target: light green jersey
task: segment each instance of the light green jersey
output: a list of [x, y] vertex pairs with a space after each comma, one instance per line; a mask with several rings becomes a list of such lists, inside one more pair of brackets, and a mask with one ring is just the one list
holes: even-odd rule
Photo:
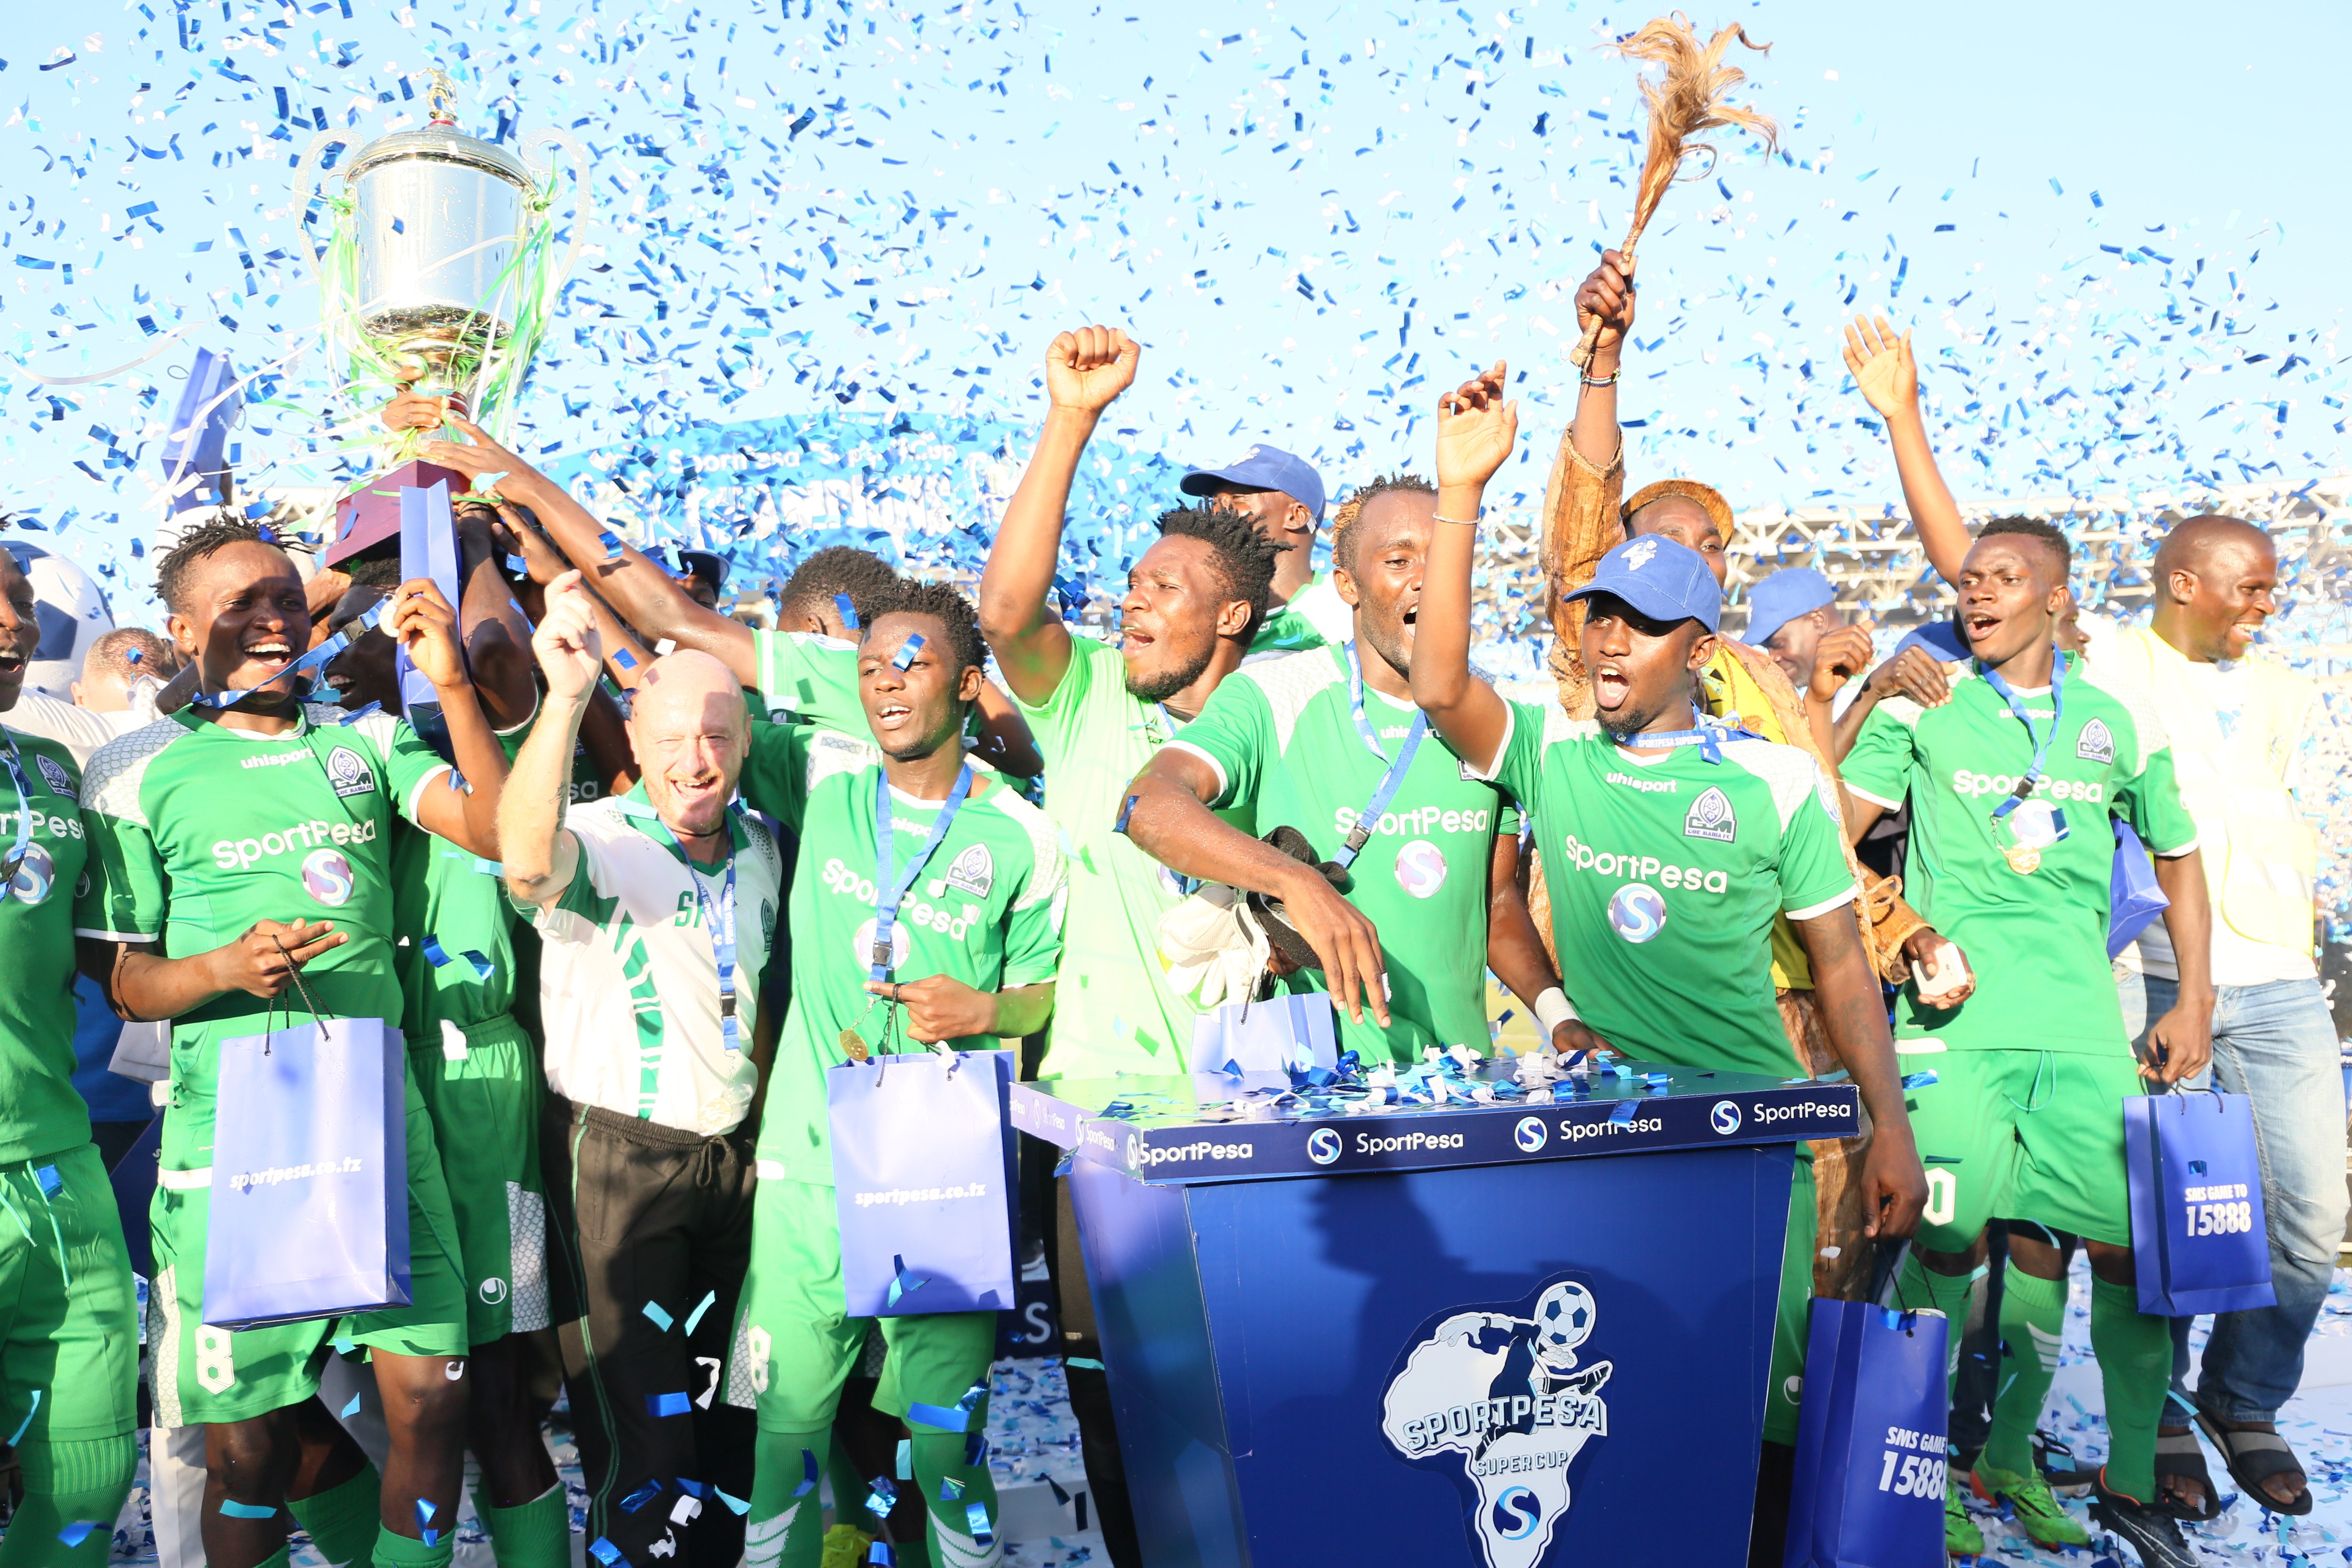
[[[309, 705], [296, 729], [274, 736], [227, 728], [192, 710], [154, 722], [112, 741], [91, 759], [81, 798], [89, 850], [87, 879], [74, 906], [77, 933], [99, 939], [159, 942], [167, 956], [193, 956], [230, 942], [259, 921], [327, 920], [350, 939], [306, 963], [302, 979], [321, 1016], [376, 1018], [396, 1026], [404, 1014], [394, 956], [393, 826], [396, 816], [414, 822], [424, 790], [446, 787], [450, 770], [404, 721], [378, 713], [353, 721], [331, 705]], [[271, 1002], [233, 990], [173, 1020], [170, 1104], [162, 1146], [164, 1169], [198, 1169], [209, 1164], [220, 1040], [266, 1032]], [[308, 1022], [299, 995], [290, 992], [275, 1011]]]
[[[1383, 1031], [1368, 1012], [1360, 1025], [1339, 1016], [1340, 1042], [1368, 1063], [1419, 1061], [1423, 1045], [1487, 1044], [1485, 984], [1490, 866], [1497, 830], [1517, 832], [1517, 813], [1494, 785], [1471, 777], [1459, 759], [1433, 731], [1424, 736], [1394, 795], [1352, 866], [1347, 898], [1375, 924], [1388, 968], [1391, 1025]], [[1322, 860], [1334, 859], [1402, 746], [1416, 713], [1411, 706], [1366, 688], [1363, 710], [1384, 754], [1375, 755], [1356, 726], [1345, 647], [1326, 647], [1249, 664], [1224, 680], [1173, 744], [1202, 757], [1219, 775], [1214, 806], [1248, 805], [1261, 832], [1286, 824], [1302, 831]], [[1305, 971], [1297, 978], [1320, 992], [1326, 985], [1321, 972]]]
[[[1171, 1074], [1186, 1071], [1198, 1008], [1169, 982], [1159, 948], [1158, 923], [1185, 894], [1179, 879], [1116, 830], [1129, 786], [1160, 746], [1183, 727], [1162, 705], [1145, 702], [1126, 690], [1124, 663], [1117, 647], [1073, 635], [1068, 668], [1044, 704], [1018, 703], [1045, 759], [1045, 811], [1055, 826], [1068, 864], [1069, 911], [1043, 1076], [1102, 1077], [1120, 1073]], [[1255, 832], [1246, 813], [1221, 814], [1245, 831]]]
[[1297, 651], [1342, 644], [1352, 637], [1352, 610], [1338, 595], [1327, 568], [1284, 605], [1272, 607], [1255, 630], [1245, 662]]
[[462, 1029], [510, 1013], [515, 994], [514, 912], [497, 866], [436, 835], [404, 825], [394, 829], [393, 862], [396, 926], [402, 941], [394, 954], [404, 1002], [400, 1024], [411, 1046], [437, 1041], [445, 1020]]
[[802, 721], [864, 739], [871, 734], [859, 696], [856, 643], [813, 634], [753, 631], [757, 688], [772, 718], [795, 714]]
[[[882, 770], [845, 738], [810, 727], [754, 723], [751, 754], [739, 784], [744, 800], [800, 836], [788, 914], [793, 943], [793, 994], [766, 1094], [758, 1155], [787, 1180], [832, 1184], [825, 1072], [848, 1059], [840, 1037], [853, 1030], [872, 1052], [928, 1049], [905, 1035], [903, 1012], [866, 994], [876, 927], [877, 853], [877, 792]], [[991, 993], [1052, 981], [1060, 957], [1065, 885], [1062, 858], [1046, 817], [984, 764], [975, 764], [973, 789], [904, 900], [892, 929], [893, 978], [905, 982], [942, 974]], [[891, 792], [895, 863], [902, 869], [922, 849], [942, 805]], [[975, 1037], [950, 1042], [957, 1049], [997, 1049], [993, 1037]]]
[[1952, 680], [1950, 701], [1930, 710], [1901, 697], [1882, 702], [1867, 718], [1840, 773], [1853, 795], [1891, 809], [1908, 798], [1914, 813], [1904, 890], [1916, 910], [1961, 949], [1978, 978], [1977, 992], [1955, 1010], [1927, 1008], [1908, 988], [1896, 1008], [1898, 1037], [1935, 1037], [1950, 1048], [2025, 1048], [2113, 1053], [2128, 1048], [2106, 949], [2114, 840], [2109, 818], [2126, 820], [2155, 855], [2179, 855], [2197, 846], [2197, 828], [2178, 796], [2171, 753], [2159, 721], [2136, 697], [2101, 689], [2095, 665], [2068, 660], [2059, 715], [2048, 689], [2016, 691], [2037, 734], [2052, 732], [2041, 784], [2031, 798], [2064, 813], [2066, 836], [2042, 848], [2032, 873], [2013, 871], [2004, 848], [2018, 842], [2011, 819], [1996, 827], [1991, 816], [2029, 770], [2035, 749], [2025, 730], [1975, 662]]
[[1715, 763], [1694, 744], [1652, 760], [1627, 753], [1594, 721], [1571, 720], [1555, 706], [1511, 702], [1509, 729], [1492, 776], [1534, 814], [1564, 989], [1591, 1029], [1632, 1058], [1694, 1068], [1787, 1076], [1802, 1071], [1782, 1027], [1771, 972], [1770, 936], [1776, 915], [1805, 921], [1840, 908], [1857, 895], [1840, 845], [1840, 813], [1825, 774], [1802, 750], [1759, 740], [1726, 741]]
[[21, 826], [29, 817], [31, 837], [13, 879], [0, 889], [0, 953], [5, 953], [10, 977], [0, 987], [0, 1165], [67, 1152], [90, 1141], [89, 1109], [74, 1089], [76, 1016], [72, 899], [84, 873], [87, 842], [79, 808], [80, 776], [66, 747], [12, 729], [7, 734], [17, 748], [26, 795], [19, 799], [14, 784], [0, 776], [0, 858], [13, 849]]

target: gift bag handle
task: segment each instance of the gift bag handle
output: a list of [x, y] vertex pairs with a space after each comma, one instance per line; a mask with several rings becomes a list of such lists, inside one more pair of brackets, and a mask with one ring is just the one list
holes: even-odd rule
[[[320, 1016], [294, 962], [279, 938], [273, 934], [272, 942], [289, 963], [289, 975], [322, 1037], [325, 1033], [327, 1021]], [[265, 1010], [264, 1056], [271, 1055], [270, 1037], [279, 997], [272, 996]], [[290, 1027], [293, 1024], [292, 1005], [289, 999], [285, 1006]]]

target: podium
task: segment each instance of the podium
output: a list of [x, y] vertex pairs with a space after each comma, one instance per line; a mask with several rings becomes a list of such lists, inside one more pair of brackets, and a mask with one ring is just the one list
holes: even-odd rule
[[1482, 1063], [1443, 1102], [1379, 1106], [1381, 1090], [1297, 1091], [1280, 1075], [1051, 1079], [1013, 1088], [1013, 1125], [1072, 1151], [1068, 1177], [1142, 1551], [1150, 1568], [1288, 1568], [1321, 1563], [1485, 1568], [1670, 1561], [1700, 1568], [1744, 1563], [1796, 1141], [1855, 1134], [1859, 1095], [1851, 1085], [1627, 1065], [1627, 1072], [1530, 1097], [1510, 1083], [1509, 1059]]

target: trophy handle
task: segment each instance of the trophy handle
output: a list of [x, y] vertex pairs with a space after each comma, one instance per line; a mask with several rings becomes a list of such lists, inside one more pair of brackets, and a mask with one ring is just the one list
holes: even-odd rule
[[[590, 206], [585, 182], [589, 163], [583, 145], [562, 130], [546, 129], [525, 140], [520, 150], [527, 162], [531, 153], [542, 146], [553, 146], [569, 154], [573, 168], [575, 196], [578, 207], [572, 226], [572, 234], [561, 264], [551, 282], [558, 289], [569, 276], [583, 248]], [[547, 171], [549, 200], [553, 200], [554, 166], [551, 159]]]
[[292, 189], [294, 214], [298, 225], [312, 194], [312, 168], [322, 153], [329, 145], [354, 143], [358, 138], [349, 131], [330, 129], [320, 132], [313, 138], [298, 162]]

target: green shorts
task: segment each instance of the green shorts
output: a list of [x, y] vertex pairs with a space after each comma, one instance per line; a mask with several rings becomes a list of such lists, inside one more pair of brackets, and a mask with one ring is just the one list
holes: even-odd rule
[[410, 1046], [410, 1071], [431, 1117], [463, 1262], [469, 1342], [478, 1346], [510, 1333], [545, 1328], [551, 1321], [546, 1268], [545, 1208], [536, 1140], [541, 1082], [535, 1044], [511, 1017], [501, 1016], [467, 1027], [460, 1054], [453, 1060], [439, 1033]]
[[[878, 1321], [887, 1350], [873, 1407], [904, 1418], [913, 1402], [954, 1408], [975, 1384], [987, 1384], [997, 1333], [997, 1313], [974, 1312], [852, 1319], [845, 1316], [835, 1194], [834, 1187], [772, 1178], [760, 1181], [755, 1199], [751, 1258], [725, 1376], [727, 1403], [756, 1411], [761, 1430], [798, 1433], [831, 1424], [844, 1381], [855, 1368], [866, 1343], [868, 1321]], [[984, 1393], [969, 1418], [968, 1431], [984, 1428], [988, 1402]], [[910, 1422], [919, 1434], [943, 1429]]]
[[413, 1078], [408, 1080], [406, 1118], [412, 1300], [410, 1307], [234, 1331], [204, 1324], [202, 1300], [209, 1204], [209, 1174], [164, 1171], [150, 1209], [156, 1276], [151, 1286], [149, 1332], [156, 1426], [242, 1420], [298, 1404], [316, 1394], [324, 1361], [337, 1339], [403, 1355], [460, 1357], [468, 1350], [465, 1293], [457, 1247], [457, 1231], [428, 1116]]
[[139, 1350], [135, 1290], [117, 1205], [97, 1148], [87, 1143], [65, 1152], [0, 1165], [0, 1444], [66, 1443], [126, 1437], [135, 1432]]
[[1929, 1194], [1916, 1239], [1920, 1246], [1937, 1252], [1965, 1252], [1994, 1217], [2026, 1219], [2116, 1246], [2131, 1242], [2121, 1102], [2145, 1090], [2135, 1062], [2120, 1041], [2115, 1055], [1978, 1048], [1903, 1056], [1905, 1071], [1934, 1070], [1938, 1079], [1906, 1095], [1912, 1130], [1925, 1166]]
[[1813, 1289], [1813, 1260], [1818, 1237], [1819, 1216], [1811, 1160], [1800, 1157], [1794, 1163], [1772, 1341], [1762, 1435], [1767, 1441], [1793, 1446], [1797, 1439]]

